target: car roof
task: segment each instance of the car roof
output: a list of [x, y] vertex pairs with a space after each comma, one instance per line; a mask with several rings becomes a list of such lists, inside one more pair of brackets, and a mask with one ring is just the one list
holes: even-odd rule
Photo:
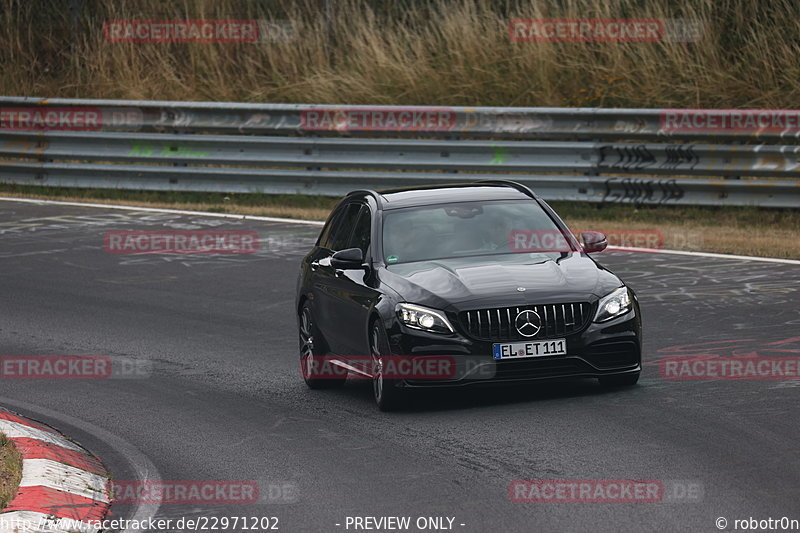
[[488, 200], [528, 200], [536, 198], [529, 189], [514, 182], [506, 181], [487, 181], [479, 182], [454, 184], [419, 186], [379, 190], [380, 191], [353, 191], [350, 195], [359, 195], [368, 194], [374, 197], [378, 203], [380, 209], [387, 210], [454, 202]]

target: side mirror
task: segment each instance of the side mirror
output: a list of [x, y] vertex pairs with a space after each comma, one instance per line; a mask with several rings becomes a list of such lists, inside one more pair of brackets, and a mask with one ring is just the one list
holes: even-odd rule
[[587, 231], [581, 233], [584, 251], [587, 253], [600, 252], [606, 249], [608, 244], [607, 237], [602, 233], [594, 231]]
[[335, 268], [344, 270], [349, 269], [359, 269], [363, 267], [364, 255], [360, 248], [351, 248], [338, 251], [331, 256], [330, 265]]

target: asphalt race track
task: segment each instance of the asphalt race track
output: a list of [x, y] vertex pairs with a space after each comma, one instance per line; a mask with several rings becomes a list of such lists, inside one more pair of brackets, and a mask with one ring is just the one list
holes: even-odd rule
[[[300, 379], [293, 300], [299, 260], [316, 236], [319, 226], [175, 214], [1, 201], [0, 206], [0, 356], [100, 355], [144, 365], [142, 375], [101, 379], [1, 379], [0, 405], [53, 425], [100, 456], [118, 480], [255, 480], [261, 488], [260, 503], [220, 505], [173, 504], [112, 506], [115, 517], [276, 516], [281, 532], [344, 532], [347, 516], [454, 517], [454, 531], [717, 531], [715, 519], [725, 516], [732, 531], [733, 519], [800, 518], [800, 379], [696, 380], [664, 379], [659, 360], [701, 351], [727, 357], [800, 356], [800, 267], [796, 265], [650, 253], [605, 252], [597, 256], [638, 292], [644, 317], [645, 369], [638, 387], [607, 391], [593, 381], [550, 384], [510, 390], [487, 389], [418, 394], [404, 412], [385, 414], [376, 409], [367, 383], [355, 382], [338, 391], [309, 391]], [[192, 230], [256, 230], [261, 242], [257, 253], [245, 255], [120, 255], [105, 252], [102, 237], [110, 230]], [[659, 503], [514, 503], [509, 498], [509, 484], [516, 479], [659, 479], [666, 497]]]

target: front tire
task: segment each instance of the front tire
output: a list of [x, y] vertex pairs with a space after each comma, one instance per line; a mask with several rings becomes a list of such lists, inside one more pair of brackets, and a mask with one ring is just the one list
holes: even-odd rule
[[641, 371], [633, 373], [600, 377], [599, 381], [601, 385], [609, 387], [624, 387], [636, 385], [639, 379]]
[[390, 355], [390, 350], [387, 335], [383, 326], [379, 319], [373, 323], [370, 338], [370, 344], [373, 363], [373, 395], [379, 410], [386, 412], [395, 410], [403, 406], [404, 402], [403, 391], [396, 387], [398, 380], [394, 379], [386, 379], [383, 372], [384, 368], [384, 357]]
[[301, 372], [306, 385], [312, 389], [336, 388], [344, 385], [348, 373], [345, 369], [333, 364], [324, 356], [324, 352], [321, 348], [322, 341], [317, 329], [312, 310], [307, 302], [303, 305], [299, 318], [299, 339]]

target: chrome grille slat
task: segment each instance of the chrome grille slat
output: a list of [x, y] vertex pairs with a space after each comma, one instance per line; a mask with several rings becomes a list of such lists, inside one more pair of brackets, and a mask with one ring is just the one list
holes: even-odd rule
[[[591, 306], [588, 302], [545, 304], [511, 307], [504, 307], [464, 311], [459, 314], [461, 326], [469, 336], [476, 339], [502, 342], [513, 341], [536, 340], [561, 337], [577, 333], [586, 327], [589, 321]], [[541, 330], [536, 336], [528, 338], [521, 336], [516, 330], [514, 323], [516, 317], [522, 310], [535, 310], [541, 319]]]
[[548, 306], [544, 305], [546, 306], [543, 306], [544, 310], [544, 319], [543, 328], [545, 332], [545, 336], [549, 336], [550, 332], [549, 331], [549, 323], [547, 310]]

